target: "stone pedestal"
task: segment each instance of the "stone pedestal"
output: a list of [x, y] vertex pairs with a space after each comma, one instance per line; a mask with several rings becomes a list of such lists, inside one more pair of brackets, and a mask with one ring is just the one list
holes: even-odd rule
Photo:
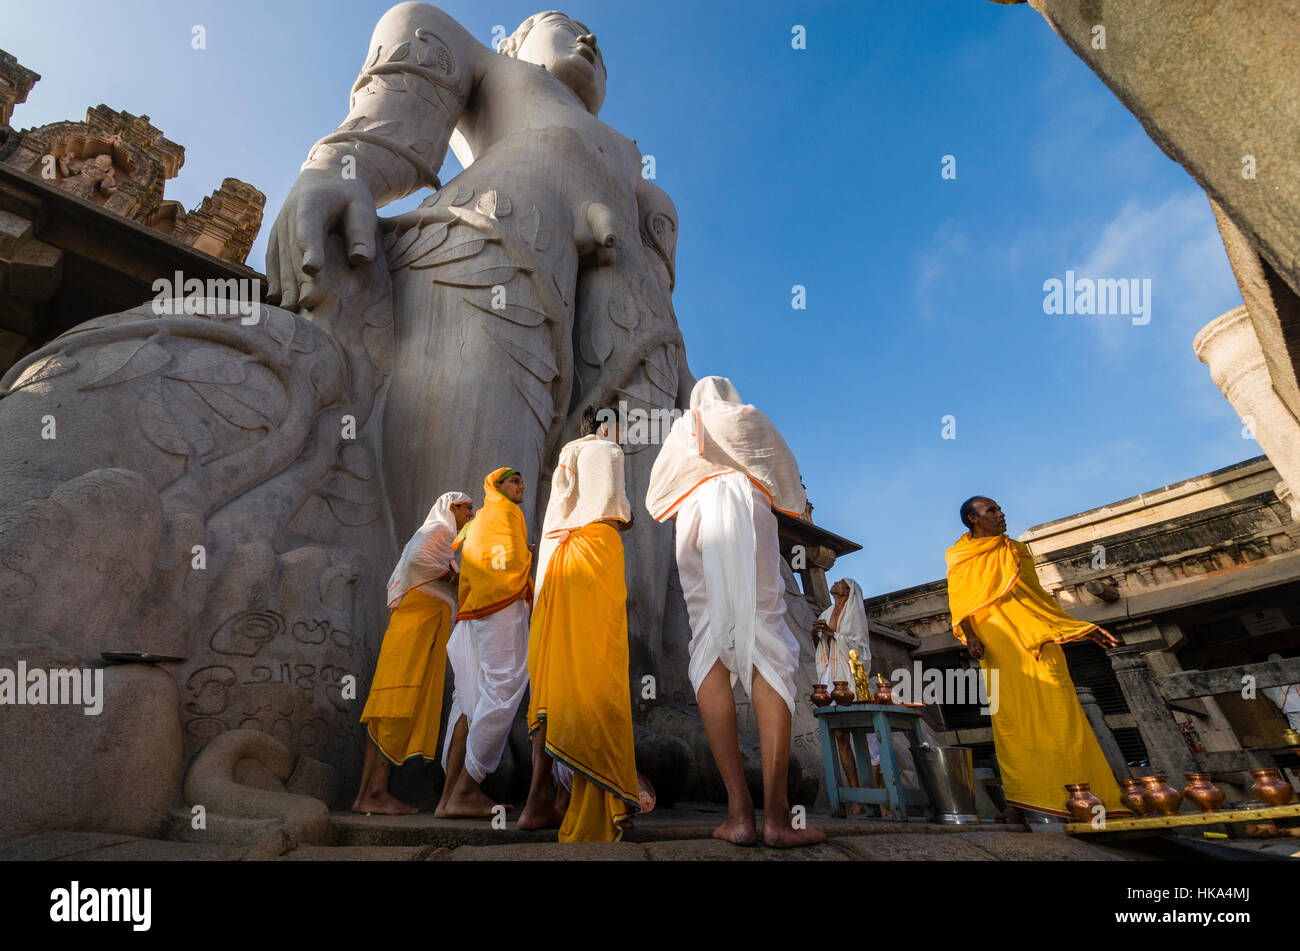
[[1300, 423], [1283, 402], [1274, 388], [1263, 351], [1247, 308], [1242, 306], [1221, 315], [1201, 330], [1194, 339], [1193, 345], [1199, 359], [1209, 366], [1214, 382], [1244, 422], [1292, 492], [1290, 501], [1292, 518], [1300, 521], [1300, 505], [1296, 504], [1294, 490], [1300, 483]]

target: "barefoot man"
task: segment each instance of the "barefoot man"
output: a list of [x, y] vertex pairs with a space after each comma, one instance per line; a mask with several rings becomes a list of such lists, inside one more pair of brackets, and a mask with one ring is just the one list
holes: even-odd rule
[[368, 739], [360, 788], [351, 809], [356, 812], [398, 815], [415, 814], [418, 810], [396, 799], [386, 789], [392, 765], [400, 766], [417, 755], [430, 760], [437, 757], [450, 623], [457, 609], [457, 576], [452, 545], [457, 533], [472, 517], [471, 497], [456, 491], [439, 496], [421, 527], [407, 543], [388, 582], [388, 605], [391, 613], [367, 701], [360, 719], [367, 724]]
[[462, 554], [459, 588], [460, 611], [447, 650], [455, 684], [448, 722], [453, 725], [442, 755], [447, 778], [435, 816], [452, 818], [492, 818], [495, 803], [481, 791], [481, 782], [499, 765], [517, 709], [528, 683], [527, 667], [529, 608], [532, 599], [531, 560], [524, 517], [519, 506], [526, 489], [522, 476], [513, 468], [499, 468], [484, 478], [485, 501], [477, 517], [467, 525], [454, 544]]
[[692, 631], [688, 671], [711, 749], [728, 794], [728, 818], [712, 835], [745, 846], [757, 842], [753, 803], [744, 778], [732, 686], [738, 678], [753, 702], [759, 729], [764, 790], [763, 840], [768, 846], [785, 847], [823, 842], [826, 836], [816, 829], [794, 828], [786, 791], [799, 646], [785, 621], [784, 590], [777, 527], [772, 507], [794, 515], [804, 511], [806, 500], [794, 456], [770, 420], [753, 406], [744, 404], [729, 379], [707, 376], [692, 388], [689, 411], [674, 424], [654, 464], [646, 500], [648, 511], [658, 521], [676, 518], [676, 558]]
[[[624, 483], [624, 455], [605, 423], [590, 406], [583, 416], [583, 436], [563, 447], [553, 477], [540, 545], [536, 608], [532, 617], [529, 652], [531, 694], [528, 721], [533, 740], [533, 770], [528, 800], [519, 821], [519, 829], [559, 827], [558, 842], [616, 841], [639, 805], [629, 681], [629, 655], [623, 549], [619, 533], [629, 527], [633, 518]], [[556, 808], [551, 760], [558, 760], [572, 771], [570, 804], [562, 817]]]
[[969, 530], [946, 552], [948, 593], [954, 632], [985, 671], [996, 670], [999, 677], [988, 685], [995, 750], [1008, 807], [1008, 819], [1019, 820], [1014, 810], [1025, 809], [1067, 818], [1065, 784], [1090, 783], [1092, 792], [1105, 803], [1109, 815], [1129, 816], [1121, 804], [1119, 787], [1077, 697], [1060, 643], [1089, 639], [1106, 648], [1119, 646], [1118, 640], [1096, 625], [1077, 620], [1063, 611], [1040, 584], [1029, 547], [1006, 536], [1006, 518], [995, 500], [976, 496], [962, 504], [959, 517]]

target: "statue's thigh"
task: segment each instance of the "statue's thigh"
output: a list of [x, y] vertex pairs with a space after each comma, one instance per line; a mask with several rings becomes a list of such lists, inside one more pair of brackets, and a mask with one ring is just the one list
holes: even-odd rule
[[[553, 392], [556, 379], [546, 380], [551, 342], [547, 324], [525, 328], [480, 311], [464, 301], [464, 289], [432, 283], [425, 272], [400, 270], [394, 273], [396, 352], [384, 413], [384, 463], [398, 531], [417, 522], [438, 494], [456, 489], [478, 497], [483, 475], [501, 465], [519, 469], [531, 491], [537, 486], [548, 427], [554, 422]], [[525, 503], [525, 515], [532, 521], [532, 506]]]

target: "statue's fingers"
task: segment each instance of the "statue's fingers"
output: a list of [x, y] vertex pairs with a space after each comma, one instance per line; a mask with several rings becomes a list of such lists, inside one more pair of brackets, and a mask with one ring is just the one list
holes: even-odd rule
[[281, 242], [282, 246], [279, 255], [279, 279], [281, 307], [290, 310], [296, 310], [298, 303], [298, 273], [295, 264], [297, 252], [290, 235], [286, 234]]
[[268, 242], [265, 263], [265, 271], [267, 278], [267, 293], [268, 301], [278, 303], [281, 289], [280, 278], [280, 254], [279, 243], [281, 230], [278, 220], [273, 227]]
[[354, 267], [366, 264], [373, 260], [374, 252], [375, 211], [363, 201], [355, 200], [348, 203], [344, 216], [344, 236], [348, 250], [349, 260]]

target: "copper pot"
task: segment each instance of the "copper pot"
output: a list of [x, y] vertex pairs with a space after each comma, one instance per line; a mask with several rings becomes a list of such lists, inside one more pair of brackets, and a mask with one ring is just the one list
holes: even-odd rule
[[1219, 811], [1226, 797], [1224, 792], [1214, 785], [1209, 773], [1190, 773], [1185, 774], [1188, 784], [1183, 791], [1184, 797], [1193, 803], [1203, 812], [1215, 812]]
[[1281, 806], [1290, 803], [1295, 796], [1295, 790], [1290, 784], [1280, 776], [1276, 767], [1266, 769], [1253, 769], [1249, 771], [1256, 780], [1249, 790], [1252, 796], [1270, 806]]
[[1154, 805], [1150, 803], [1144, 792], [1142, 779], [1133, 778], [1123, 778], [1118, 781], [1122, 789], [1120, 802], [1136, 816], [1153, 816], [1156, 811]]
[[834, 688], [830, 694], [831, 699], [839, 706], [847, 706], [852, 704], [855, 697], [854, 692], [848, 685], [848, 681], [834, 681]]
[[831, 694], [828, 692], [826, 684], [815, 684], [810, 699], [814, 706], [820, 708], [829, 705], [832, 701]]
[[1183, 797], [1182, 793], [1167, 783], [1167, 776], [1162, 774], [1150, 776], [1141, 777], [1147, 799], [1160, 813], [1170, 816], [1177, 814], [1181, 805]]
[[890, 705], [894, 703], [892, 692], [894, 685], [892, 682], [884, 680], [884, 678], [878, 676], [878, 683], [874, 698], [876, 703], [882, 705]]
[[1090, 783], [1080, 783], [1078, 784], [1065, 784], [1064, 788], [1070, 793], [1065, 805], [1066, 811], [1077, 820], [1082, 822], [1091, 821], [1094, 817], [1094, 808], [1103, 803], [1100, 799], [1090, 792]]

